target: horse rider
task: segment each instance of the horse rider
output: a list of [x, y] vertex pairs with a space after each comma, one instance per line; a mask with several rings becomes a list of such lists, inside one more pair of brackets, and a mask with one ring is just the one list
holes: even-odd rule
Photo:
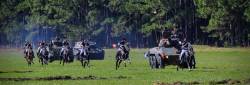
[[181, 52], [179, 58], [180, 61], [183, 62], [181, 61], [183, 56], [188, 56], [189, 55], [188, 52], [191, 44], [188, 42], [187, 42], [186, 38], [184, 38], [181, 43]]
[[86, 53], [87, 52], [83, 52], [89, 49], [88, 46], [89, 48], [89, 44], [87, 40], [83, 39], [81, 41], [81, 45], [80, 54], [84, 53], [82, 52]]
[[39, 47], [38, 48], [37, 53], [40, 54], [42, 50], [40, 49], [47, 49], [45, 41], [43, 41], [39, 43]]
[[167, 53], [165, 52], [167, 52], [165, 48], [171, 45], [170, 44], [168, 37], [169, 39], [168, 34], [168, 32], [167, 31], [163, 31], [162, 33], [162, 37], [158, 45], [158, 46], [160, 50], [161, 51], [159, 51], [162, 58], [168, 58]]
[[170, 40], [171, 38], [171, 45], [177, 49], [178, 53], [180, 53], [181, 49], [180, 37], [177, 33], [177, 29], [174, 27], [171, 33]]
[[82, 39], [82, 46], [85, 47], [89, 47], [89, 43], [88, 40], [84, 39], [83, 41]]
[[119, 48], [120, 48], [123, 50], [121, 51], [125, 53], [125, 57], [129, 58], [129, 43], [128, 43], [126, 38], [122, 38], [122, 39], [118, 44]]
[[30, 43], [29, 41], [26, 41], [24, 47], [24, 53], [26, 54], [28, 46]]
[[[28, 40], [25, 44], [24, 48], [25, 48], [24, 52], [27, 56], [27, 52], [29, 48], [30, 49], [33, 50], [32, 45]], [[34, 58], [34, 53], [32, 53], [32, 54]]]
[[60, 53], [62, 56], [62, 54], [65, 49], [69, 49], [69, 42], [66, 40], [63, 41], [63, 46]]
[[63, 46], [68, 47], [69, 47], [69, 42], [66, 40], [63, 41]]

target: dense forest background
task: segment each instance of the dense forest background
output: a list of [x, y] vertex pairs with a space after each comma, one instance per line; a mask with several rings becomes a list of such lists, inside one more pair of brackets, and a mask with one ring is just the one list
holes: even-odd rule
[[97, 42], [98, 45], [106, 47], [111, 47], [111, 44], [116, 43], [122, 37], [127, 37], [132, 47], [151, 47], [156, 45], [159, 41], [162, 31], [166, 29], [171, 29], [176, 26], [179, 32], [186, 36], [191, 43], [195, 44], [230, 47], [235, 46], [250, 46], [250, 0], [0, 0], [0, 47], [21, 47], [26, 40], [31, 41], [35, 44], [39, 41], [42, 40], [48, 41], [54, 38], [55, 36], [66, 37], [72, 42], [78, 41], [83, 38], [92, 40]]

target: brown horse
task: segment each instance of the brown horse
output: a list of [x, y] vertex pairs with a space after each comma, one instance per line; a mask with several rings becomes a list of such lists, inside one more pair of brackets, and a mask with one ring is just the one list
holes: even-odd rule
[[33, 50], [29, 47], [27, 48], [26, 49], [25, 58], [28, 64], [28, 66], [31, 66], [32, 62], [34, 64], [33, 60], [34, 56]]

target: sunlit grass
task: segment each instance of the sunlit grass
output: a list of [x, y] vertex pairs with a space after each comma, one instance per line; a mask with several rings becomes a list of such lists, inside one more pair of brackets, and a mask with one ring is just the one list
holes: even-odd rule
[[[91, 61], [91, 68], [84, 68], [80, 66], [79, 60], [64, 66], [60, 65], [58, 61], [51, 63], [47, 66], [43, 66], [39, 64], [37, 58], [35, 60], [35, 64], [30, 67], [28, 67], [23, 57], [22, 51], [14, 50], [8, 50], [8, 49], [0, 51], [0, 72], [8, 72], [6, 73], [0, 73], [0, 78], [31, 78], [57, 76], [63, 76], [67, 75], [73, 77], [82, 77], [91, 75], [98, 77], [104, 77], [108, 79], [102, 80], [64, 80], [42, 81], [33, 80], [29, 81], [0, 81], [0, 85], [14, 84], [25, 85], [29, 84], [34, 85], [34, 84], [41, 85], [51, 84], [54, 85], [82, 84], [101, 85], [111, 85], [116, 84], [129, 85], [152, 85], [152, 83], [156, 81], [169, 82], [169, 83], [178, 81], [182, 81], [186, 82], [195, 81], [202, 82], [207, 84], [211, 81], [229, 79], [233, 79], [242, 80], [250, 78], [250, 48], [217, 48], [205, 46], [194, 46], [196, 51], [197, 69], [192, 71], [185, 70], [183, 71], [176, 71], [175, 66], [168, 66], [164, 69], [150, 69], [148, 65], [148, 61], [143, 56], [147, 49], [132, 49], [131, 56], [132, 63], [126, 67], [122, 66], [119, 70], [115, 70], [115, 59], [114, 57], [115, 53], [115, 49], [105, 49], [105, 60], [97, 60]], [[33, 72], [21, 73], [16, 73], [12, 71], [31, 71]], [[117, 77], [122, 76], [128, 77], [124, 79], [117, 79]]]

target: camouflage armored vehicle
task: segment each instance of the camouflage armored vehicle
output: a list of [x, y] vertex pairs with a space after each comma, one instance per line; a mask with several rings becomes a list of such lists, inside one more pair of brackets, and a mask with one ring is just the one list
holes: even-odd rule
[[[63, 44], [61, 39], [59, 38], [55, 38], [57, 39], [53, 39], [49, 45], [49, 61], [52, 62], [56, 60], [61, 60], [62, 58], [61, 53], [60, 55], [61, 51], [62, 47], [63, 49]], [[69, 62], [73, 62], [74, 58], [73, 54], [73, 50], [74, 49], [70, 48], [70, 58]]]
[[153, 68], [163, 68], [167, 65], [177, 65], [177, 64], [179, 57], [180, 54], [178, 52], [176, 48], [172, 47], [168, 47], [163, 49], [163, 51], [167, 56], [163, 57], [161, 57], [161, 53], [163, 53], [161, 52], [159, 47], [155, 47], [150, 49], [148, 49], [150, 50], [146, 52], [144, 56], [147, 58], [148, 58], [150, 67]]
[[[94, 42], [88, 41], [89, 45], [88, 49], [89, 47], [88, 52], [90, 60], [103, 60], [104, 58], [104, 53], [105, 53], [103, 49], [99, 47], [97, 47], [96, 42]], [[80, 44], [83, 42], [80, 41], [78, 42], [76, 42], [74, 47], [73, 48], [73, 53], [76, 58], [78, 57], [78, 52], [79, 54], [82, 45]]]

